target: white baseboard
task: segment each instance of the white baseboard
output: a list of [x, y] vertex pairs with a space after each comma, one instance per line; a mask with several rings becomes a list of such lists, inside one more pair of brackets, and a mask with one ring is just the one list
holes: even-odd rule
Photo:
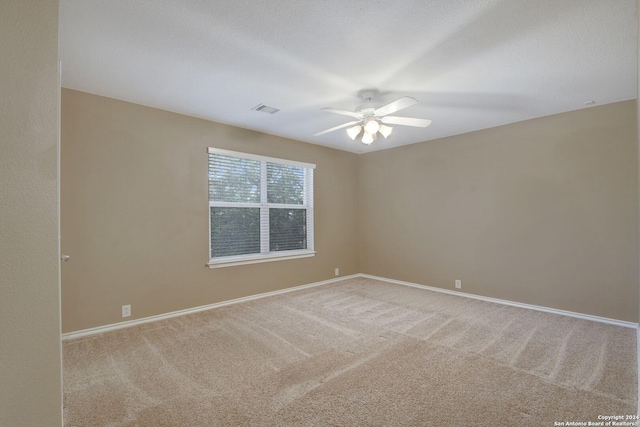
[[360, 274], [356, 276], [417, 288], [443, 293], [447, 294], [475, 299], [495, 303], [533, 310], [556, 314], [604, 323], [631, 328], [638, 328], [638, 323], [629, 322], [620, 320], [557, 309], [499, 299], [472, 294], [423, 285], [414, 283], [365, 274]]
[[337, 282], [348, 279], [360, 277], [359, 273], [354, 275], [337, 277], [333, 279], [292, 287], [274, 291], [252, 295], [235, 299], [177, 311], [167, 313], [103, 326], [71, 332], [62, 334], [62, 340], [66, 340], [93, 335], [130, 327], [142, 324], [195, 313], [208, 310], [239, 303], [287, 293]]
[[[291, 292], [337, 282], [348, 279], [362, 277], [422, 289], [458, 296], [517, 307], [578, 318], [588, 320], [620, 326], [638, 329], [639, 325], [636, 323], [562, 310], [482, 296], [423, 285], [415, 283], [386, 278], [372, 275], [359, 273], [354, 275], [338, 277], [327, 280], [244, 297], [173, 312], [87, 329], [62, 334], [62, 339], [66, 340], [98, 334], [124, 328], [199, 312], [243, 302]], [[640, 372], [640, 357], [639, 359], [639, 374]], [[638, 347], [640, 355], [640, 341]], [[640, 329], [638, 333], [640, 339]]]

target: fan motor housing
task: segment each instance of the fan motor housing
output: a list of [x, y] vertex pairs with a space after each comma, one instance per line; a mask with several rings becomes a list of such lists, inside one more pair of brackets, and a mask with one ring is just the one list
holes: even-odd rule
[[358, 113], [362, 114], [365, 118], [369, 117], [373, 117], [375, 112], [375, 108], [374, 108], [369, 105], [363, 104], [365, 105], [358, 106], [356, 110]]

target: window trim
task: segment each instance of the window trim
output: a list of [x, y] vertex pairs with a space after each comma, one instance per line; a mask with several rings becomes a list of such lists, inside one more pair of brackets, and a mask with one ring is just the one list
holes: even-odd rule
[[261, 254], [241, 255], [231, 256], [215, 259], [211, 259], [207, 264], [210, 269], [258, 263], [283, 260], [305, 258], [315, 256], [316, 252], [312, 250], [297, 250], [293, 251], [282, 251], [281, 253]]
[[[208, 224], [209, 232], [209, 260], [207, 264], [210, 269], [217, 268], [300, 258], [313, 257], [316, 253], [314, 249], [313, 176], [314, 164], [246, 153], [208, 147], [208, 154], [214, 154], [257, 161], [261, 161], [261, 196], [266, 202], [267, 190], [266, 163], [272, 163], [305, 168], [304, 180], [304, 201], [302, 205], [266, 203], [217, 202], [209, 200], [208, 214], [209, 218]], [[211, 258], [211, 207], [230, 207], [261, 208], [261, 223], [264, 208], [268, 220], [268, 212], [270, 208], [305, 209], [307, 218], [306, 227], [307, 249], [269, 252], [268, 241], [269, 229], [263, 230], [261, 226], [261, 253]], [[265, 232], [267, 236], [266, 247], [264, 236]], [[310, 183], [306, 180], [312, 179]]]
[[315, 169], [316, 165], [315, 164], [296, 161], [266, 156], [228, 150], [210, 147], [208, 147], [208, 154], [217, 154], [226, 156], [242, 158], [250, 160], [263, 161], [284, 164], [292, 166], [302, 167], [310, 169]]

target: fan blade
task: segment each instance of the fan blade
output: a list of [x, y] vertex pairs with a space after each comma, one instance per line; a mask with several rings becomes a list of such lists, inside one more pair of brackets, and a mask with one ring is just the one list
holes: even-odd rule
[[358, 124], [361, 121], [353, 121], [325, 130], [320, 132], [313, 135], [314, 136], [318, 136], [343, 128]]
[[322, 108], [322, 110], [323, 110], [337, 114], [344, 115], [356, 118], [361, 119], [364, 117], [361, 113], [353, 112], [349, 111], [330, 108]]
[[417, 104], [418, 102], [417, 100], [411, 97], [403, 97], [390, 103], [375, 110], [374, 115], [378, 117], [387, 116], [385, 115], [391, 114], [408, 107]]
[[385, 116], [380, 119], [381, 122], [385, 124], [390, 124], [410, 126], [419, 127], [426, 127], [430, 125], [432, 121], [428, 119], [412, 118], [393, 116]]

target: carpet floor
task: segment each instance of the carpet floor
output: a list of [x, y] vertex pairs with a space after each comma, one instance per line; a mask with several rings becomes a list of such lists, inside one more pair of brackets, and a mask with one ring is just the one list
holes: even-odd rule
[[599, 416], [636, 414], [637, 397], [636, 331], [632, 329], [481, 301], [362, 278], [358, 278], [86, 337], [64, 341], [64, 413], [67, 426], [325, 426], [553, 426], [557, 423], [602, 421]]

